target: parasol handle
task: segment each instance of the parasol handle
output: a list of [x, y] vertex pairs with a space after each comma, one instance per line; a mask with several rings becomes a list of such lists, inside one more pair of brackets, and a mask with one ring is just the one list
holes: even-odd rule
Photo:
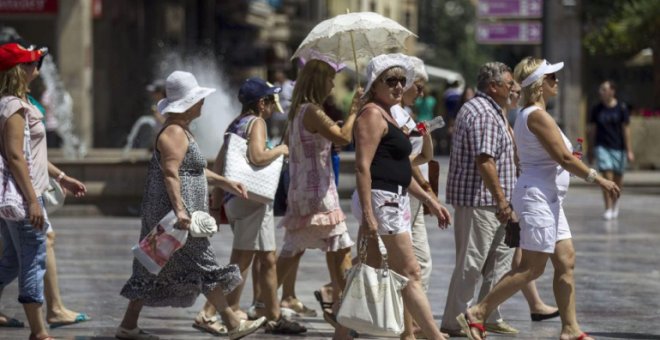
[[[359, 75], [359, 71], [358, 66], [356, 53], [354, 41], [353, 32], [349, 30], [349, 33], [351, 41], [352, 50], [354, 59], [356, 74], [356, 89], [360, 87]], [[347, 7], [346, 11], [347, 15], [350, 11]]]

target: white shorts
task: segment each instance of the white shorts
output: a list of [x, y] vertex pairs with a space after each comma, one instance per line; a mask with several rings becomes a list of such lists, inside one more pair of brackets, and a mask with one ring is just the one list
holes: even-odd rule
[[[411, 223], [410, 200], [407, 194], [402, 195], [388, 191], [373, 189], [371, 191], [371, 203], [373, 211], [378, 223], [378, 231], [379, 235], [393, 235], [405, 232], [411, 232]], [[360, 224], [362, 221], [362, 211], [356, 189], [352, 196], [352, 213]]]
[[535, 186], [521, 184], [514, 189], [512, 201], [514, 209], [520, 220], [521, 233], [520, 234], [520, 248], [522, 249], [546, 253], [554, 253], [556, 243], [562, 240], [571, 238], [571, 232], [562, 206], [562, 202], [565, 195], [565, 191], [560, 191], [555, 188], [551, 189], [545, 189]]

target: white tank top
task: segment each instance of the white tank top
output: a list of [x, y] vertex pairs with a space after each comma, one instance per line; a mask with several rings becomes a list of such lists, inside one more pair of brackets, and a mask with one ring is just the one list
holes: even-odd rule
[[[535, 106], [530, 106], [520, 111], [515, 122], [514, 131], [514, 136], [517, 148], [518, 155], [522, 172], [517, 181], [517, 185], [524, 183], [547, 188], [551, 188], [555, 187], [561, 191], [567, 190], [570, 180], [569, 173], [560, 166], [550, 156], [536, 136], [529, 129], [527, 122], [529, 115], [540, 108]], [[557, 127], [567, 148], [572, 151], [572, 146], [570, 142], [558, 126]]]

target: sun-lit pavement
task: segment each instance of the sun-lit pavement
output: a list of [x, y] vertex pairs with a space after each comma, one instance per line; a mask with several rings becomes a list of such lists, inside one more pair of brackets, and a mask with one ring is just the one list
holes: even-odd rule
[[[572, 231], [577, 252], [576, 276], [578, 317], [583, 329], [599, 339], [660, 339], [660, 293], [660, 187], [643, 187], [626, 190], [622, 203], [619, 220], [606, 222], [600, 218], [602, 212], [600, 192], [594, 187], [573, 187], [565, 203], [565, 208]], [[69, 308], [89, 313], [93, 321], [53, 330], [51, 335], [64, 339], [112, 339], [127, 302], [118, 293], [131, 271], [131, 246], [137, 241], [139, 222], [138, 218], [75, 218], [57, 217], [52, 220], [58, 235], [56, 247], [63, 298]], [[454, 258], [452, 230], [441, 231], [434, 227], [430, 217], [427, 221], [433, 256], [433, 272], [429, 297], [438, 324], [442, 315]], [[195, 306], [185, 309], [161, 308], [145, 308], [140, 323], [143, 328], [158, 335], [163, 339], [211, 339], [191, 327], [192, 320], [204, 301], [201, 297]], [[506, 320], [522, 332], [515, 339], [558, 339], [560, 327], [559, 319], [532, 324], [526, 302], [518, 293], [502, 307]], [[298, 278], [297, 293], [304, 304], [319, 310], [312, 293], [328, 280], [324, 257], [319, 251], [310, 251], [303, 258]], [[17, 288], [14, 282], [5, 291], [0, 305], [2, 311], [23, 321], [25, 317], [17, 300]], [[318, 317], [301, 320], [309, 329], [307, 339], [326, 339], [331, 337], [331, 327]], [[225, 227], [212, 241], [220, 262], [227, 263], [231, 248], [231, 232]], [[552, 268], [549, 264], [547, 271], [538, 282], [539, 291], [546, 301], [554, 304], [552, 292]], [[0, 339], [26, 339], [30, 331], [2, 328], [0, 332]], [[241, 304], [245, 306], [251, 302], [251, 283], [247, 285]], [[261, 331], [251, 337], [257, 339], [287, 337], [266, 335]], [[353, 217], [349, 217], [351, 231], [354, 236], [357, 231], [357, 223]], [[513, 338], [488, 334], [501, 339]], [[282, 231], [278, 229], [278, 238], [282, 238]]]

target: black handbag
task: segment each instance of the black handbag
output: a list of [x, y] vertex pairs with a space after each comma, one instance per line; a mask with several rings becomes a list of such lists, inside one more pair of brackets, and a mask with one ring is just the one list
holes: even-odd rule
[[[284, 216], [287, 209], [289, 182], [290, 184], [289, 165], [288, 158], [285, 158], [283, 164], [278, 185], [277, 187], [273, 204], [273, 210], [274, 216]], [[288, 139], [288, 134], [289, 122], [287, 121], [282, 138], [280, 144], [284, 143], [285, 140]]]
[[274, 216], [284, 216], [287, 210], [288, 190], [290, 181], [289, 170], [289, 165], [286, 159], [281, 170], [280, 178], [277, 189], [275, 195], [273, 206], [273, 210]]
[[514, 222], [513, 220], [509, 220], [505, 228], [505, 241], [504, 239], [505, 244], [511, 248], [515, 248], [519, 247], [520, 241], [520, 227], [519, 222]]

